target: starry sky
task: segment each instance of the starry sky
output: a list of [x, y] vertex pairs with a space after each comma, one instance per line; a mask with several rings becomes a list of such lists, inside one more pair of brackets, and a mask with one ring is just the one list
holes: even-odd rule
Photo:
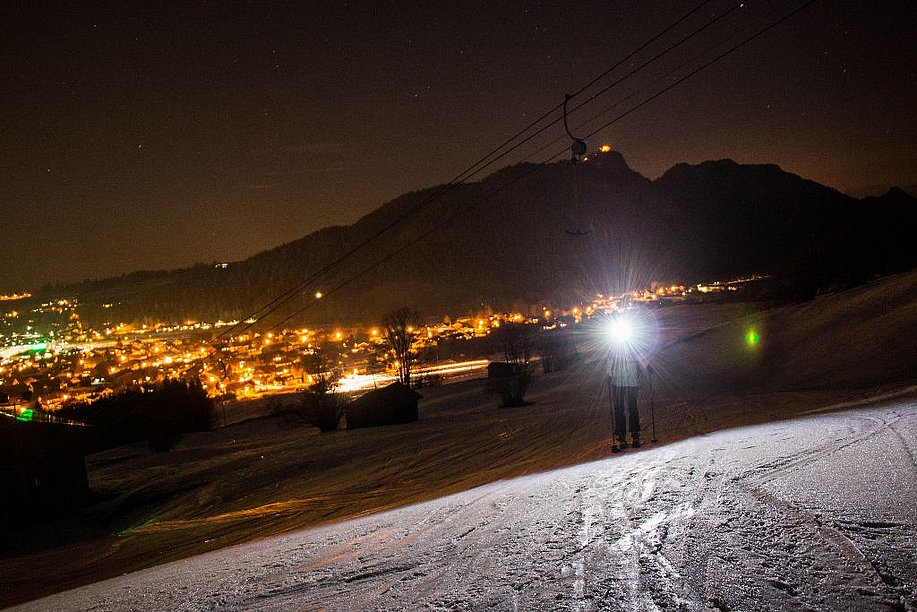
[[[35, 289], [44, 284], [105, 277], [142, 269], [174, 268], [201, 262], [238, 260], [331, 224], [347, 224], [401, 193], [446, 182], [495, 146], [698, 4], [697, 0], [621, 0], [545, 2], [137, 2], [130, 0], [110, 3], [5, 2], [0, 10], [0, 207], [3, 231], [0, 243], [0, 293]], [[917, 3], [905, 1], [822, 0], [589, 140], [591, 146], [610, 142], [637, 171], [654, 178], [676, 163], [728, 157], [747, 163], [769, 163], [856, 195], [917, 184]], [[749, 0], [720, 21], [570, 116], [578, 131], [590, 131], [805, 0]], [[614, 72], [608, 83], [738, 2], [712, 0], [679, 28]], [[535, 150], [559, 138], [549, 153], [565, 146], [562, 127], [556, 126], [491, 169], [530, 158]]]

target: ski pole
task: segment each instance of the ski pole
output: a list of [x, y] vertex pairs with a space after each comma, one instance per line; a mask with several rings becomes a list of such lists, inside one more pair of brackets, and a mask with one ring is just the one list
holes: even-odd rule
[[653, 443], [657, 443], [656, 430], [655, 407], [654, 396], [653, 373], [653, 368], [648, 365], [648, 370], [650, 390], [650, 396], [651, 418], [653, 436], [651, 442]]

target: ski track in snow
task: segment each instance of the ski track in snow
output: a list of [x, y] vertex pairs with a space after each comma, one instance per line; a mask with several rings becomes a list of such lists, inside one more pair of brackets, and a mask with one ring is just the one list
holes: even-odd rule
[[728, 430], [560, 470], [495, 483], [433, 501], [325, 527], [300, 531], [187, 559], [58, 594], [20, 607], [39, 610], [357, 609], [502, 610], [655, 610], [860, 609], [917, 610], [917, 403], [903, 401], [876, 407]]

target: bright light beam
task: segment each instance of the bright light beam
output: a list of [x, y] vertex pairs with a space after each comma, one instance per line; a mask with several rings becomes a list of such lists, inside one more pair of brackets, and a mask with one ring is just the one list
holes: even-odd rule
[[622, 317], [616, 317], [611, 320], [608, 326], [608, 334], [613, 342], [620, 345], [626, 345], [632, 342], [634, 338], [634, 329], [632, 323], [628, 320]]

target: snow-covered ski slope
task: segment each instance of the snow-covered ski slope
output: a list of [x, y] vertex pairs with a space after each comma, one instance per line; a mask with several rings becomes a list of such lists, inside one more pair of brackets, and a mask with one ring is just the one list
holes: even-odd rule
[[816, 414], [792, 420], [735, 428], [554, 471], [497, 482], [439, 499], [322, 528], [308, 529], [171, 563], [35, 601], [24, 607], [38, 610], [153, 609], [451, 609], [598, 610], [917, 609], [917, 402], [901, 400], [843, 412]]

